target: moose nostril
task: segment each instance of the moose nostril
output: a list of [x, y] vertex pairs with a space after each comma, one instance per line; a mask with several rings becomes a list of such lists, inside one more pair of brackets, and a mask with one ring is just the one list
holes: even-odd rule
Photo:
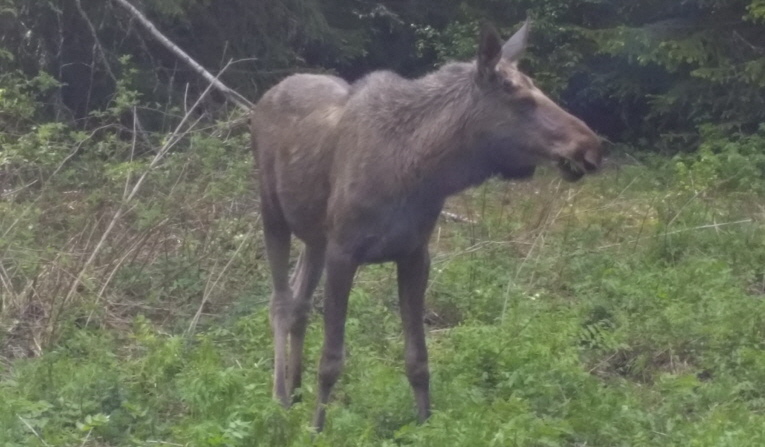
[[599, 167], [601, 163], [602, 159], [602, 154], [599, 147], [597, 147], [586, 151], [583, 155], [582, 160], [584, 168], [587, 172], [591, 172], [596, 171]]

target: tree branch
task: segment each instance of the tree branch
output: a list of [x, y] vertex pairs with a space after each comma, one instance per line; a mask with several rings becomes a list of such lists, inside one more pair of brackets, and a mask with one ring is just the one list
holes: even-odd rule
[[216, 77], [209, 72], [159, 31], [153, 23], [146, 18], [139, 10], [126, 0], [113, 0], [123, 7], [158, 41], [169, 50], [186, 63], [195, 71], [208, 81], [217, 90], [221, 93], [229, 100], [245, 111], [249, 111], [254, 105], [244, 97], [224, 84]]

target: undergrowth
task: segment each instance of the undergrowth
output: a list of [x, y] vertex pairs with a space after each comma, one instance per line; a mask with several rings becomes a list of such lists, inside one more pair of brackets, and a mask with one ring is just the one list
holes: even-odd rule
[[[271, 339], [266, 308], [269, 290], [245, 131], [224, 124], [198, 122], [183, 128], [170, 151], [163, 135], [149, 135], [147, 142], [106, 130], [87, 135], [55, 127], [18, 125], [21, 137], [5, 135], [0, 222], [0, 360], [0, 446], [150, 446], [163, 445], [218, 446], [445, 446], [618, 446], [765, 446], [765, 241], [762, 166], [753, 149], [761, 137], [727, 139], [711, 132], [702, 152], [675, 158], [618, 158], [601, 174], [574, 185], [561, 183], [550, 170], [525, 183], [490, 182], [449, 201], [448, 209], [466, 218], [466, 222], [440, 221], [432, 240], [433, 265], [427, 300], [434, 414], [425, 425], [415, 426], [412, 395], [402, 369], [402, 349], [393, 266], [369, 266], [360, 271], [352, 297], [347, 328], [348, 362], [329, 410], [327, 431], [314, 437], [309, 428], [321, 336], [321, 321], [316, 312], [307, 337], [303, 402], [285, 411], [271, 399]], [[115, 104], [114, 116], [130, 117], [131, 104]], [[748, 177], [732, 181], [729, 174], [740, 171]]]

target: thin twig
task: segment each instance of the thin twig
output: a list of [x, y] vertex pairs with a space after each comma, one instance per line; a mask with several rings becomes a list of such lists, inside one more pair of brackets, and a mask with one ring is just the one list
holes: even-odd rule
[[[125, 262], [129, 256], [138, 251], [151, 236], [148, 234], [141, 238], [140, 238], [138, 242], [134, 243], [132, 247], [125, 251], [124, 255], [119, 258], [115, 266], [111, 270], [104, 281], [99, 290], [96, 299], [96, 303], [100, 302], [104, 295], [106, 290], [116, 274]], [[90, 322], [96, 309], [92, 309], [89, 314], [85, 324], [87, 326]], [[168, 222], [170, 219], [165, 219], [156, 225], [161, 226]]]
[[617, 243], [608, 244], [597, 247], [598, 250], [615, 247], [620, 245], [632, 243], [647, 239], [653, 239], [659, 237], [663, 237], [680, 233], [705, 229], [719, 229], [720, 227], [734, 225], [750, 223], [755, 221], [752, 219], [744, 219], [738, 221], [708, 224], [690, 228], [686, 228], [651, 236], [645, 236]]
[[61, 169], [72, 159], [78, 154], [84, 143], [94, 137], [96, 133], [100, 131], [114, 126], [112, 123], [108, 125], [102, 126], [95, 129], [87, 136], [78, 142], [74, 148], [59, 164], [56, 168], [50, 175], [48, 178], [52, 178], [56, 176]]
[[216, 287], [227, 270], [233, 261], [237, 256], [246, 243], [250, 240], [253, 234], [251, 229], [244, 237], [234, 253], [229, 259], [225, 266], [221, 270], [213, 282], [208, 281], [200, 305], [191, 322], [186, 332], [187, 337], [193, 333], [201, 316], [204, 306], [208, 302], [212, 292]]
[[[517, 283], [521, 272], [527, 263], [535, 249], [544, 245], [545, 237], [544, 239], [545, 233], [560, 216], [564, 212], [564, 207], [560, 207], [554, 217], [550, 218], [550, 214], [548, 213], [546, 218], [542, 225], [541, 229], [535, 238], [527, 254], [523, 259], [517, 269], [513, 278], [509, 279], [505, 291], [505, 295], [501, 313], [500, 322], [504, 323], [505, 318], [510, 297], [510, 291], [512, 283]], [[578, 195], [581, 190], [578, 191], [569, 196], [569, 201], [573, 200]], [[555, 187], [560, 187], [560, 179]]]
[[89, 439], [90, 439], [91, 434], [93, 429], [91, 428], [90, 428], [85, 438], [81, 444], [80, 447], [84, 447]]
[[447, 211], [442, 211], [441, 214], [444, 218], [452, 220], [458, 222], [462, 223], [475, 224], [477, 223], [477, 221], [460, 215], [458, 214]]
[[757, 46], [753, 44], [741, 35], [738, 31], [734, 30], [733, 35], [755, 52], [761, 55], [765, 55], [765, 48]]
[[106, 53], [99, 39], [98, 40], [96, 29], [84, 10], [81, 4], [81, 0], [76, 0], [75, 3], [79, 13], [88, 26], [89, 29], [94, 40], [94, 46], [97, 51], [98, 52], [103, 64], [107, 71], [109, 75], [112, 79], [117, 79], [107, 59]]
[[49, 445], [38, 433], [25, 419], [20, 416], [17, 417], [32, 431], [32, 432], [45, 446], [50, 447], [50, 443]]

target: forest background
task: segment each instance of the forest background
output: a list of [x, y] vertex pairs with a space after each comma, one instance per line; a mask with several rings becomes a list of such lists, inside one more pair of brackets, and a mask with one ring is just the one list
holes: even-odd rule
[[[604, 174], [576, 185], [561, 184], [550, 171], [523, 185], [491, 182], [448, 202], [461, 221], [440, 223], [434, 242], [434, 278], [427, 294], [436, 414], [426, 426], [414, 426], [408, 386], [402, 373], [393, 271], [383, 266], [365, 269], [354, 292], [349, 328], [350, 357], [325, 433], [313, 440], [320, 445], [765, 445], [765, 229], [765, 0], [387, 0], [145, 0], [133, 2], [169, 39], [252, 103], [274, 83], [294, 72], [335, 73], [352, 81], [375, 69], [390, 69], [410, 78], [422, 75], [448, 60], [472, 58], [480, 22], [493, 21], [507, 37], [529, 15], [534, 21], [530, 47], [522, 66], [548, 94], [608, 140], [611, 153]], [[305, 403], [285, 412], [270, 400], [270, 341], [266, 307], [268, 290], [245, 113], [159, 42], [116, 0], [0, 0], [0, 403], [0, 445], [307, 445], [314, 384], [304, 385]], [[317, 318], [306, 346], [311, 378], [321, 336]]]

